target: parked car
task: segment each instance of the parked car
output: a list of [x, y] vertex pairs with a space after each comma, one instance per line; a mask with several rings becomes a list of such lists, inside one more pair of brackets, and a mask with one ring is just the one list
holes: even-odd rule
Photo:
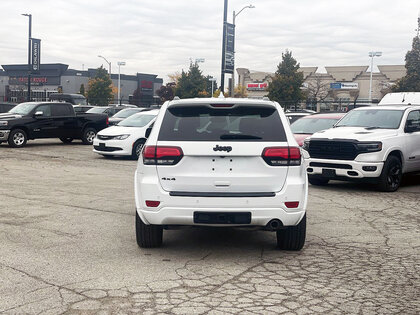
[[22, 147], [26, 145], [27, 141], [42, 138], [59, 138], [63, 143], [68, 143], [75, 139], [81, 139], [84, 144], [92, 144], [95, 136], [97, 132], [108, 126], [108, 119], [106, 115], [98, 114], [75, 114], [72, 104], [62, 102], [58, 103], [52, 102], [29, 102], [19, 104], [7, 113], [0, 114], [0, 143], [6, 141], [12, 147]]
[[7, 112], [16, 106], [17, 105], [13, 103], [3, 102], [4, 103], [0, 103], [0, 113], [5, 113]]
[[326, 185], [331, 179], [348, 180], [364, 180], [378, 184], [380, 190], [390, 192], [395, 191], [399, 188], [403, 174], [420, 171], [420, 106], [400, 105], [380, 105], [354, 109], [339, 121], [333, 128], [316, 133], [304, 141], [304, 147], [310, 155], [308, 173], [310, 183], [314, 185]]
[[116, 106], [110, 105], [108, 106], [96, 106], [88, 110], [87, 113], [100, 113], [105, 114], [109, 117], [111, 117], [120, 111], [127, 108], [132, 108], [132, 106], [137, 107], [133, 105], [130, 105], [130, 107], [125, 106], [127, 105]]
[[116, 114], [109, 118], [109, 122], [110, 126], [118, 124], [118, 123], [134, 114], [144, 111], [145, 111], [149, 110], [145, 108], [139, 108], [135, 107], [137, 108], [126, 108], [116, 113]]
[[93, 152], [100, 154], [106, 157], [119, 156], [130, 156], [137, 160], [146, 141], [147, 137], [146, 131], [152, 124], [159, 111], [157, 110], [150, 110], [152, 111], [142, 112], [132, 115], [115, 125], [105, 129], [99, 132], [94, 140], [93, 145], [94, 145]]
[[58, 93], [57, 93], [53, 93], [49, 95], [49, 100], [57, 102], [57, 101], [66, 102], [75, 105], [87, 105], [87, 101], [85, 97], [81, 94]]
[[291, 124], [291, 129], [297, 142], [298, 142], [299, 146], [303, 146], [304, 140], [313, 134], [322, 130], [325, 130], [330, 128], [346, 114], [344, 113], [320, 113], [317, 114], [305, 116]]
[[286, 112], [286, 114], [285, 114], [288, 119], [289, 123], [291, 124], [298, 120], [299, 119], [306, 116], [312, 115], [314, 113], [306, 112]]
[[73, 108], [76, 114], [80, 113], [84, 113], [88, 111], [89, 109], [93, 108], [93, 106], [87, 105], [73, 105]]
[[163, 104], [140, 157], [135, 175], [136, 225], [136, 234], [137, 244], [141, 247], [156, 247], [162, 244], [163, 227], [168, 228], [185, 225], [189, 226], [252, 227], [277, 232], [277, 244], [280, 249], [299, 250], [304, 246], [306, 228], [307, 178], [301, 155], [301, 151], [294, 138], [285, 114], [279, 104], [268, 100], [210, 98], [174, 100]]

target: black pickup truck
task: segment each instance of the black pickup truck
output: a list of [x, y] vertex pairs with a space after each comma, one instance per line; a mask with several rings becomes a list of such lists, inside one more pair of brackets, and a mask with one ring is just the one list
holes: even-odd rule
[[27, 102], [18, 105], [6, 113], [0, 114], [0, 143], [7, 141], [11, 147], [21, 147], [25, 146], [28, 140], [43, 138], [58, 138], [65, 143], [69, 143], [74, 139], [81, 139], [84, 144], [92, 144], [97, 132], [108, 126], [108, 117], [103, 114], [90, 114], [84, 113], [80, 114], [76, 114], [71, 103], [59, 102]]

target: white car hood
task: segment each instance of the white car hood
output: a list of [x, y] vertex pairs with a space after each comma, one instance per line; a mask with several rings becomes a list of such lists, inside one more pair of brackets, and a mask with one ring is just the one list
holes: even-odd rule
[[113, 136], [125, 134], [130, 134], [128, 135], [137, 134], [141, 134], [145, 132], [145, 127], [130, 127], [116, 126], [112, 126], [101, 130], [98, 134], [98, 135], [109, 136]]
[[326, 130], [324, 130], [316, 133], [311, 136], [311, 139], [352, 139], [360, 141], [377, 141], [385, 138], [392, 137], [397, 135], [397, 129], [372, 129], [370, 130], [363, 127], [339, 127]]

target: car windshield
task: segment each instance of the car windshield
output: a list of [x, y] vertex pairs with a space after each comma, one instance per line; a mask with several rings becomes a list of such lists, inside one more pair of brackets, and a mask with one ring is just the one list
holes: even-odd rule
[[118, 126], [131, 127], [143, 127], [145, 126], [152, 120], [157, 116], [155, 115], [147, 115], [139, 113], [131, 116], [125, 119], [117, 124]]
[[332, 127], [339, 119], [337, 118], [320, 118], [313, 117], [305, 119], [300, 119], [291, 124], [291, 129], [294, 134], [312, 134], [322, 130], [328, 129]]
[[74, 98], [73, 101], [75, 105], [87, 105], [87, 100], [84, 98]]
[[106, 111], [107, 107], [95, 107], [90, 109], [86, 112], [89, 113], [104, 113]]
[[239, 106], [232, 108], [213, 108], [205, 106], [180, 106], [169, 108], [165, 114], [160, 131], [158, 139], [164, 141], [267, 141], [286, 141], [286, 135], [279, 115], [275, 108], [269, 107], [264, 107], [259, 106]]
[[30, 113], [38, 104], [36, 103], [21, 103], [13, 108], [8, 112], [21, 115], [26, 115]]
[[398, 129], [404, 112], [403, 110], [372, 109], [367, 110], [354, 110], [350, 112], [345, 116], [341, 120], [335, 127], [344, 127], [348, 126], [355, 127], [363, 127], [372, 129], [376, 128], [381, 129]]
[[139, 110], [137, 109], [125, 109], [120, 111], [114, 115], [113, 114], [113, 118], [126, 118], [134, 114], [139, 112]]

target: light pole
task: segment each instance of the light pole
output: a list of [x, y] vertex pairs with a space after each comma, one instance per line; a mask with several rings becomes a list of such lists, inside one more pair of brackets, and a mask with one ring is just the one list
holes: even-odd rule
[[372, 83], [373, 65], [373, 59], [376, 55], [376, 57], [380, 57], [382, 54], [382, 52], [369, 52], [369, 57], [371, 57], [370, 81], [369, 88], [369, 102], [372, 103]]
[[100, 55], [98, 55], [98, 57], [104, 59], [107, 64], [108, 64], [109, 68], [109, 76], [112, 81], [111, 76], [111, 62], [110, 62], [104, 57]]
[[[244, 10], [248, 8], [250, 8], [251, 9], [256, 7], [251, 4], [246, 6], [245, 6], [237, 13], [236, 14], [234, 10], [233, 13], [233, 24], [236, 30], [235, 23], [236, 17]], [[235, 79], [235, 67], [233, 67], [232, 80], [232, 86], [231, 97], [234, 97], [234, 93]], [[233, 52], [233, 56], [234, 56], [235, 52], [234, 50]], [[233, 62], [235, 62], [235, 59], [233, 58]], [[235, 35], [236, 37], [236, 34]], [[235, 41], [235, 38], [234, 39]]]
[[32, 15], [30, 14], [23, 14], [21, 15], [29, 17], [29, 27], [28, 46], [28, 75], [27, 77], [28, 83], [27, 101], [29, 102], [31, 99], [31, 81], [30, 83], [31, 75], [31, 31], [32, 19]]
[[121, 106], [120, 88], [121, 84], [120, 86], [120, 68], [121, 66], [125, 66], [127, 64], [124, 62], [117, 62], [118, 68], [118, 101]]
[[212, 77], [210, 79], [211, 83], [212, 81], [211, 97], [213, 97], [214, 91], [214, 83], [216, 80], [216, 78]]

